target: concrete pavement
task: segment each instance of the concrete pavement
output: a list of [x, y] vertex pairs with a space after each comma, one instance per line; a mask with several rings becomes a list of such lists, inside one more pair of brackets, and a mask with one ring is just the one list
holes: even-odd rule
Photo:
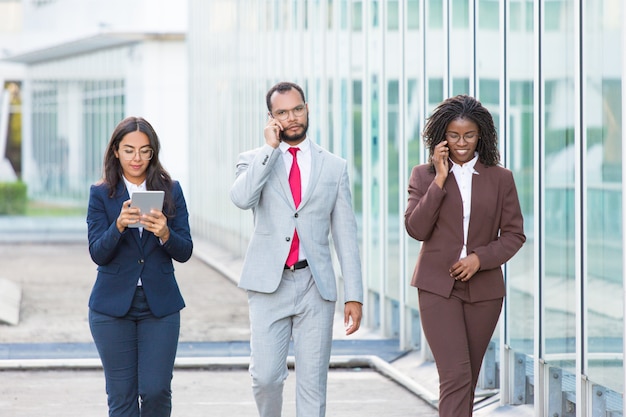
[[[45, 416], [81, 417], [104, 416], [107, 412], [102, 372], [88, 329], [86, 304], [95, 274], [95, 266], [88, 257], [84, 219], [64, 220], [56, 225], [54, 219], [5, 219], [0, 219], [0, 277], [18, 283], [22, 289], [20, 320], [18, 326], [0, 325], [0, 416], [18, 417]], [[248, 372], [249, 336], [246, 295], [235, 284], [239, 265], [233, 257], [206, 243], [195, 241], [194, 257], [186, 264], [176, 264], [177, 279], [188, 306], [181, 313], [181, 339], [173, 383], [173, 416], [256, 416]], [[342, 327], [340, 322], [336, 327], [329, 378], [327, 416], [435, 416], [436, 383], [433, 364], [420, 364], [414, 354], [400, 351], [397, 341], [382, 339], [367, 329], [361, 329], [356, 338], [347, 338], [341, 334]], [[295, 376], [292, 370], [285, 387], [284, 416], [295, 416], [294, 391]], [[419, 380], [412, 376], [416, 366], [421, 367]]]

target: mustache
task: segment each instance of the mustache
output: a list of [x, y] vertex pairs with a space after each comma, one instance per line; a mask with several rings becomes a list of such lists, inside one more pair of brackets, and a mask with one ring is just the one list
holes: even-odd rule
[[[295, 123], [287, 127], [279, 133], [281, 140], [287, 142], [298, 141], [306, 136], [308, 128], [308, 123], [306, 124], [299, 123]], [[294, 135], [287, 135], [286, 131], [296, 126], [301, 128], [303, 132], [297, 133]]]

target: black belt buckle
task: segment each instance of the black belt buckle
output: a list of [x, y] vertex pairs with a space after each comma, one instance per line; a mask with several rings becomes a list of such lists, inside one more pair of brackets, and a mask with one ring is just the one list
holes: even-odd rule
[[308, 264], [307, 260], [303, 260], [297, 262], [291, 266], [289, 266], [285, 265], [284, 269], [292, 271], [292, 272], [299, 269], [302, 269], [308, 266]]

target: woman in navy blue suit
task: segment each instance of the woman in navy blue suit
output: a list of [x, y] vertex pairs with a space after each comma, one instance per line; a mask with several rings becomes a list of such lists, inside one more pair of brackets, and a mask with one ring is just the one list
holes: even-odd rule
[[[171, 383], [180, 327], [180, 310], [185, 306], [175, 278], [172, 259], [183, 263], [191, 257], [193, 246], [188, 223], [188, 213], [182, 190], [178, 182], [173, 180], [159, 161], [160, 142], [152, 126], [143, 118], [129, 117], [121, 121], [113, 132], [105, 154], [103, 179], [91, 187], [87, 219], [90, 256], [98, 266], [97, 278], [89, 300], [89, 318], [90, 328], [104, 368], [110, 417], [163, 417], [171, 415]], [[130, 204], [132, 192], [143, 190], [161, 190], [165, 192], [163, 210], [142, 214]], [[138, 221], [142, 224], [139, 228], [127, 228]]]

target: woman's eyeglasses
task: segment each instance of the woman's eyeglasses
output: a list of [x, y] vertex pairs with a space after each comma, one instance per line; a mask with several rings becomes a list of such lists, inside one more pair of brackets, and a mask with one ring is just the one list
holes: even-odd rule
[[462, 138], [468, 143], [472, 143], [476, 142], [479, 137], [477, 132], [471, 132], [461, 136], [457, 133], [451, 132], [447, 132], [445, 136], [448, 143], [454, 144], [458, 142]]
[[151, 160], [154, 153], [153, 149], [149, 148], [142, 148], [138, 150], [128, 148], [120, 150], [120, 154], [123, 159], [127, 161], [133, 160], [138, 153], [141, 160]]

